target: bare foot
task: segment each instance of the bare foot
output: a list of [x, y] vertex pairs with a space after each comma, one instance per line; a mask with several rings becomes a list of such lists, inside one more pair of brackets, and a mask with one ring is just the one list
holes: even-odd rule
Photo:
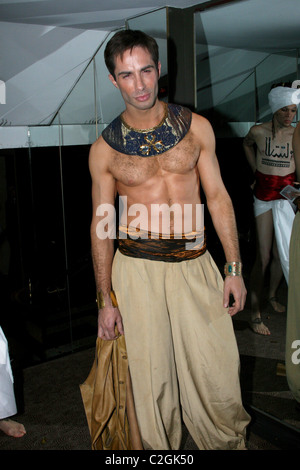
[[261, 335], [265, 335], [266, 336], [271, 334], [269, 330], [265, 324], [263, 323], [261, 318], [259, 317], [255, 317], [257, 318], [252, 319], [250, 325], [251, 329], [256, 333]]
[[277, 301], [279, 300], [275, 297], [271, 297], [269, 300], [270, 303], [274, 311], [280, 313], [285, 313], [286, 309], [285, 306], [284, 306]]
[[15, 421], [8, 419], [4, 419], [0, 420], [0, 430], [2, 430], [6, 435], [17, 438], [23, 437], [26, 433], [26, 431], [23, 425]]

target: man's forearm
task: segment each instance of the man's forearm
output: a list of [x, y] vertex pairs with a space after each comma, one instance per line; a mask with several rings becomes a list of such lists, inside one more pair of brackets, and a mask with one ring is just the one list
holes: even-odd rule
[[230, 197], [228, 195], [224, 195], [224, 197], [218, 197], [218, 199], [208, 203], [208, 207], [214, 227], [222, 245], [227, 263], [228, 262], [241, 261], [236, 221], [234, 211]]
[[103, 240], [98, 238], [95, 228], [92, 223], [91, 230], [91, 238], [92, 256], [94, 272], [96, 287], [97, 292], [102, 292], [104, 297], [110, 304], [111, 278], [113, 257], [114, 255], [114, 240], [107, 238]]
[[[230, 263], [224, 271], [225, 276], [224, 285], [223, 306], [228, 309], [229, 316], [233, 316], [244, 308], [247, 293], [242, 276], [241, 262], [236, 224], [233, 207], [229, 195], [223, 194], [224, 196], [216, 198], [218, 200], [209, 204], [209, 208], [214, 226], [221, 242], [227, 263]], [[232, 304], [230, 302], [231, 294], [234, 300]], [[232, 263], [237, 262], [237, 264]]]

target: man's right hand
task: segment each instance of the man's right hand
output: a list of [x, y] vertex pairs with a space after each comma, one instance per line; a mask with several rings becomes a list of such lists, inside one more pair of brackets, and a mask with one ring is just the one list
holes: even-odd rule
[[98, 310], [98, 337], [104, 340], [113, 340], [117, 338], [115, 327], [117, 327], [118, 332], [123, 335], [124, 333], [122, 318], [119, 310], [117, 307], [107, 306]]

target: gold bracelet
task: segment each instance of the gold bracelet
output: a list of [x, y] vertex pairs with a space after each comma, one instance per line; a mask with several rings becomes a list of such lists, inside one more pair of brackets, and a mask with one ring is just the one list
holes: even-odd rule
[[240, 262], [227, 262], [224, 267], [224, 272], [225, 276], [241, 276], [242, 274], [242, 263]]
[[[98, 291], [100, 292], [97, 292], [97, 301], [98, 309], [103, 309], [105, 306], [105, 302], [104, 297], [102, 291]], [[116, 296], [113, 290], [109, 293], [112, 302], [112, 306], [114, 307], [118, 307]]]

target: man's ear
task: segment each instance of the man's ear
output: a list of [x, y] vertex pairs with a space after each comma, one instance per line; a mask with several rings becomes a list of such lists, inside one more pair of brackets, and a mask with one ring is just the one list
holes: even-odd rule
[[109, 79], [116, 88], [119, 88], [117, 83], [113, 75], [111, 74], [109, 74]]
[[158, 78], [160, 78], [161, 72], [161, 63], [159, 60], [158, 65]]

